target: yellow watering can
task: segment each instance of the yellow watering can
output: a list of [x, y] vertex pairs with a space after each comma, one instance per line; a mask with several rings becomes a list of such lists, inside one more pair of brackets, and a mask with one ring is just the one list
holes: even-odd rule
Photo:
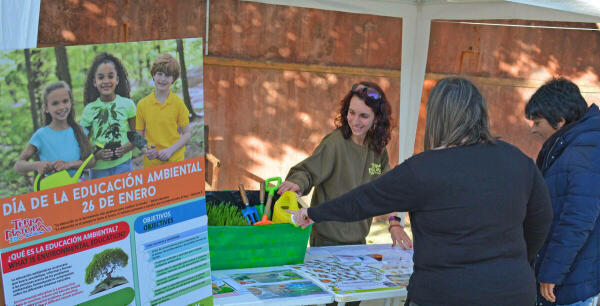
[[103, 146], [98, 145], [93, 153], [89, 155], [86, 159], [81, 165], [73, 176], [70, 176], [67, 170], [62, 170], [44, 177], [41, 173], [37, 175], [34, 181], [34, 191], [39, 191], [71, 184], [78, 182], [81, 175], [84, 169], [94, 156]]
[[291, 219], [291, 214], [287, 213], [286, 210], [299, 210], [298, 199], [296, 193], [292, 191], [285, 191], [281, 196], [275, 203], [274, 208], [272, 221], [275, 223], [290, 223], [297, 226]]

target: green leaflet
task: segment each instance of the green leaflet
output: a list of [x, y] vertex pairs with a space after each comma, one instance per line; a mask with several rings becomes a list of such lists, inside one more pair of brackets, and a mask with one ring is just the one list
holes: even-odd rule
[[118, 119], [117, 114], [116, 110], [115, 112], [116, 106], [116, 104], [113, 104], [110, 109], [110, 112], [112, 116], [113, 120], [117, 120]]

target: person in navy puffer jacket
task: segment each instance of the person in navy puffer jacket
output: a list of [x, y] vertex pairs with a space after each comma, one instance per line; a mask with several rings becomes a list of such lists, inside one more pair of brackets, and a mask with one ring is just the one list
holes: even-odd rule
[[548, 82], [538, 89], [527, 103], [525, 110], [526, 117], [534, 122], [531, 128], [532, 133], [541, 136], [546, 140], [537, 158], [537, 164], [544, 176], [551, 195], [554, 217], [549, 234], [535, 261], [536, 274], [541, 297], [538, 295], [538, 305], [597, 305], [600, 289], [600, 110], [594, 103], [589, 107], [575, 84], [563, 77]]

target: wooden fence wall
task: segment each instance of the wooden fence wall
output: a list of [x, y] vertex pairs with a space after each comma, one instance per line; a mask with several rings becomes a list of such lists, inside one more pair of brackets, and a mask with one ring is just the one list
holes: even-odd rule
[[[542, 140], [532, 136], [529, 131], [529, 123], [524, 116], [524, 108], [529, 98], [539, 86], [552, 77], [563, 76], [577, 83], [588, 103], [600, 104], [600, 57], [596, 56], [600, 48], [600, 34], [595, 24], [546, 22], [517, 20], [489, 20], [476, 23], [520, 25], [524, 27], [493, 25], [485, 25], [440, 21], [432, 21], [427, 67], [414, 152], [422, 152], [425, 121], [425, 107], [428, 95], [438, 79], [447, 76], [459, 75], [467, 77], [477, 85], [486, 100], [490, 117], [492, 132], [504, 140], [517, 146], [531, 157], [535, 159], [542, 144]], [[541, 26], [534, 29], [530, 26]], [[549, 27], [564, 27], [562, 29]]]
[[[310, 154], [323, 136], [333, 129], [333, 121], [339, 101], [353, 83], [363, 80], [374, 81], [381, 85], [393, 106], [394, 118], [398, 118], [399, 104], [402, 19], [227, 0], [210, 1], [208, 54], [204, 62], [205, 121], [209, 128], [209, 152], [222, 161], [217, 189], [235, 189], [238, 183], [244, 183], [250, 189], [257, 188], [259, 180], [272, 176], [284, 176], [290, 167]], [[542, 142], [530, 136], [522, 108], [534, 90], [550, 77], [560, 75], [573, 79], [580, 84], [590, 102], [595, 102], [600, 95], [599, 85], [600, 59], [596, 56], [600, 43], [600, 37], [597, 31], [479, 25], [440, 21], [434, 21], [431, 27], [430, 47], [415, 147], [415, 152], [422, 151], [426, 98], [437, 80], [446, 76], [461, 75], [473, 80], [488, 102], [493, 132], [535, 157]], [[206, 1], [130, 0], [44, 0], [42, 4], [38, 38], [39, 46], [117, 42], [206, 36]], [[574, 24], [503, 20], [490, 23], [594, 28], [594, 24]], [[388, 148], [394, 165], [398, 162], [397, 124]]]

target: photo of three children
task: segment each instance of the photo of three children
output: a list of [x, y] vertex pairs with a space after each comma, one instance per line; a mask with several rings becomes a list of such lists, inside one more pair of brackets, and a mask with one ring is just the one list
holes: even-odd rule
[[[78, 121], [75, 90], [64, 80], [51, 82], [44, 86], [40, 99], [40, 111], [44, 115], [43, 125], [35, 131], [24, 146], [13, 166], [14, 172], [18, 174], [34, 174], [42, 177], [65, 170], [72, 177], [89, 172], [89, 177], [84, 176], [78, 180], [99, 178], [186, 159], [186, 146], [191, 147], [192, 133], [201, 131], [203, 119], [202, 91], [192, 90], [196, 94], [187, 102], [176, 92], [195, 87], [201, 88], [202, 51], [187, 48], [188, 54], [192, 52], [197, 54], [187, 61], [191, 78], [183, 79], [186, 70], [174, 56], [182, 56], [184, 41], [180, 41], [176, 52], [156, 52], [176, 45], [174, 40], [170, 41], [115, 44], [116, 50], [96, 53], [87, 71], [83, 84], [83, 109]], [[143, 82], [142, 78], [132, 80], [121, 58], [128, 55], [119, 50], [118, 45], [134, 45], [153, 44], [152, 54], [159, 53], [151, 59], [149, 55], [136, 62], [144, 64], [151, 81]], [[204, 154], [195, 149], [187, 154], [187, 158]], [[89, 46], [77, 46], [70, 49], [89, 49]], [[190, 46], [196, 41], [184, 40]], [[184, 84], [175, 85], [180, 78]], [[81, 167], [90, 171], [78, 171]], [[132, 87], [136, 87], [135, 97]], [[195, 147], [203, 147], [196, 142]]]

